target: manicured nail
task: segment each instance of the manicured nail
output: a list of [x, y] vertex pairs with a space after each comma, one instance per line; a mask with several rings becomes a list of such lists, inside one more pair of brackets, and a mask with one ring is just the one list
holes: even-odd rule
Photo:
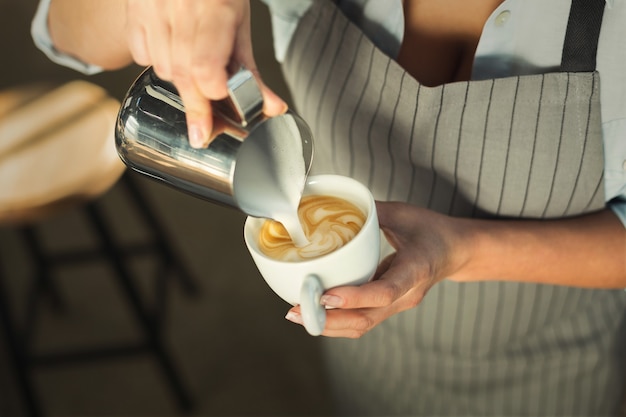
[[189, 127], [189, 137], [190, 145], [195, 148], [201, 148], [205, 146], [206, 140], [206, 136], [203, 129], [199, 125], [195, 124], [191, 124]]
[[286, 314], [285, 318], [290, 321], [297, 324], [303, 324], [302, 318], [300, 314], [290, 311]]
[[343, 304], [343, 300], [341, 297], [333, 295], [323, 295], [320, 300], [320, 303], [325, 306], [332, 307], [336, 307], [334, 308], [341, 307]]

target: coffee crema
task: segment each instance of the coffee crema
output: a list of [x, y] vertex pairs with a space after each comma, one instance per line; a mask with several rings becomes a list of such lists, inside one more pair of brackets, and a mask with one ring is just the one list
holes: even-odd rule
[[283, 261], [294, 262], [316, 258], [334, 251], [341, 247], [354, 238], [361, 229], [367, 217], [353, 204], [338, 197], [316, 195], [302, 197], [298, 210], [298, 215], [306, 236], [309, 241], [307, 245], [298, 247], [294, 244], [286, 230], [281, 223], [273, 220], [267, 220], [263, 223], [259, 235], [259, 248], [266, 256]]

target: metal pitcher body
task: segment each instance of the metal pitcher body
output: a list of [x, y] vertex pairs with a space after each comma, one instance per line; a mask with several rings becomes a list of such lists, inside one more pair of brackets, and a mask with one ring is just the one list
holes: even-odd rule
[[259, 200], [258, 187], [265, 188], [262, 198], [281, 198], [280, 183], [285, 181], [284, 171], [274, 166], [281, 163], [276, 157], [276, 152], [288, 152], [303, 161], [295, 168], [298, 172], [301, 165], [305, 171], [290, 174], [303, 175], [303, 182], [310, 167], [313, 155], [312, 135], [308, 126], [300, 117], [289, 111], [283, 115], [267, 119], [262, 113], [263, 101], [258, 85], [249, 71], [243, 70], [235, 74], [229, 81], [230, 98], [226, 101], [212, 103], [214, 113], [224, 127], [223, 131], [214, 138], [207, 148], [197, 149], [189, 145], [184, 107], [174, 85], [159, 79], [149, 67], [138, 78], [131, 87], [122, 103], [116, 126], [116, 144], [118, 153], [125, 164], [133, 170], [149, 176], [201, 198], [240, 209], [247, 214], [260, 217], [272, 217], [267, 212], [264, 202]]

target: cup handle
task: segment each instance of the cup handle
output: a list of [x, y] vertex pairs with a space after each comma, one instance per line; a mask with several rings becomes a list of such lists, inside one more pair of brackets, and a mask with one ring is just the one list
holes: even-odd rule
[[303, 280], [300, 292], [300, 301], [301, 311], [305, 328], [310, 335], [317, 336], [321, 334], [325, 326], [326, 318], [326, 310], [319, 301], [323, 293], [323, 287], [318, 277], [312, 274], [306, 276]]

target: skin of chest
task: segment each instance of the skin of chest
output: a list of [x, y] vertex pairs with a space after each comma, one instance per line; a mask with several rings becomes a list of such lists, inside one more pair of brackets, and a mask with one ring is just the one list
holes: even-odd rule
[[397, 60], [400, 65], [421, 83], [427, 86], [435, 86], [450, 82], [470, 79], [474, 56], [485, 22], [503, 0], [403, 0], [405, 27], [404, 38]]

